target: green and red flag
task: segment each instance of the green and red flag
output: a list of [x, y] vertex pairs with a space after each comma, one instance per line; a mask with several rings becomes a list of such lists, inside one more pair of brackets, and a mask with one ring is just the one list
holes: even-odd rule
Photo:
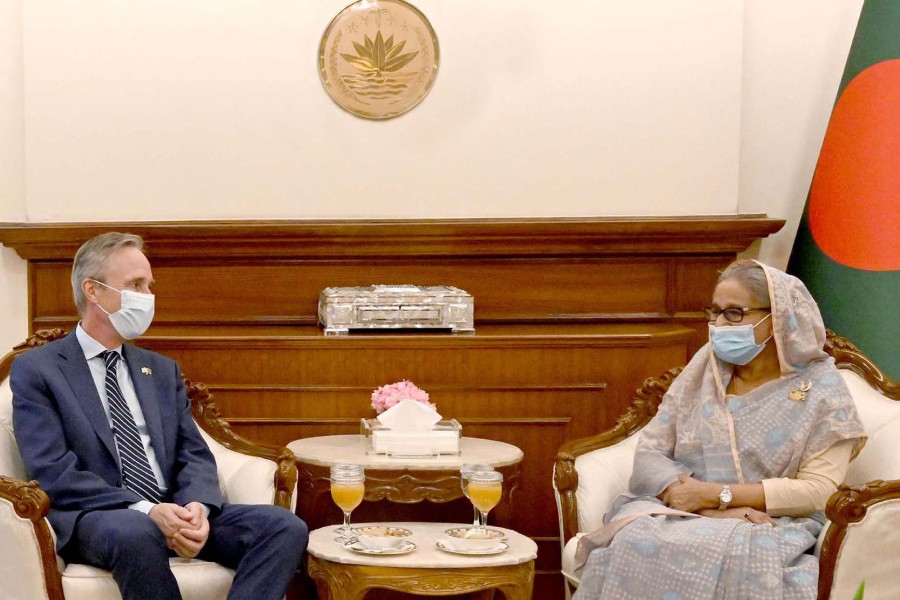
[[865, 0], [826, 134], [787, 270], [801, 278], [819, 303], [826, 326], [854, 343], [893, 379], [900, 379], [900, 0]]

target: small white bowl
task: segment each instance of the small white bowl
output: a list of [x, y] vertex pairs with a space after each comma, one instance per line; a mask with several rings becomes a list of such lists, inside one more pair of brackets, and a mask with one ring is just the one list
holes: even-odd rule
[[504, 536], [503, 532], [495, 529], [487, 529], [481, 532], [471, 527], [460, 527], [446, 530], [445, 533], [452, 548], [465, 551], [483, 551], [497, 548]]
[[397, 548], [411, 536], [412, 532], [404, 528], [388, 526], [365, 526], [352, 528], [353, 533], [360, 543], [367, 548], [375, 550], [384, 550]]

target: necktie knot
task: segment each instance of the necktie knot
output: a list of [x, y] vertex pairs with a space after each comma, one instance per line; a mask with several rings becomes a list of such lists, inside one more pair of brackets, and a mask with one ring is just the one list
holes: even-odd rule
[[119, 358], [118, 352], [110, 350], [108, 350], [101, 353], [101, 355], [105, 362], [107, 370], [115, 371], [117, 366], [117, 362]]

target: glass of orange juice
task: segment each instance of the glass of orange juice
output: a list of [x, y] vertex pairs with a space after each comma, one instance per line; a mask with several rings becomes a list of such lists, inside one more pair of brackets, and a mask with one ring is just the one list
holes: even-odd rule
[[343, 511], [343, 525], [334, 532], [340, 534], [336, 541], [346, 543], [353, 537], [350, 525], [350, 514], [363, 500], [365, 493], [365, 477], [364, 470], [361, 466], [355, 465], [340, 464], [331, 467], [330, 488], [332, 498], [336, 505]]
[[[460, 468], [460, 480], [463, 494], [469, 500], [468, 487], [468, 477], [471, 473], [483, 471], [493, 471], [494, 469], [492, 465], [480, 463], [463, 463]], [[474, 516], [473, 519], [473, 526], [476, 527], [481, 524], [478, 511], [473, 505]]]
[[479, 525], [475, 528], [485, 533], [488, 513], [499, 503], [502, 493], [502, 485], [503, 477], [502, 473], [495, 471], [477, 471], [469, 474], [467, 489], [469, 498], [480, 514]]

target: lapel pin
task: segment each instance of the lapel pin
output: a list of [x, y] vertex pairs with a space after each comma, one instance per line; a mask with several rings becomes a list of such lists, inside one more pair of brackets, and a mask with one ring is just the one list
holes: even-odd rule
[[799, 387], [800, 388], [790, 390], [789, 395], [789, 399], [796, 401], [801, 401], [805, 399], [807, 394], [812, 388], [812, 382], [808, 380], [804, 380]]
[[141, 368], [141, 373], [145, 375], [152, 375], [152, 369], [148, 367], [144, 366], [142, 367]]

